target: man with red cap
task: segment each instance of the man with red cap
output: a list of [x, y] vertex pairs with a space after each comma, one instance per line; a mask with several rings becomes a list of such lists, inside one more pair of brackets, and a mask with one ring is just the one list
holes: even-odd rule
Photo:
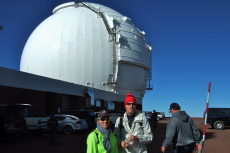
[[147, 149], [146, 144], [151, 142], [153, 137], [147, 116], [142, 112], [136, 110], [136, 100], [134, 96], [129, 92], [128, 92], [125, 99], [124, 106], [126, 110], [123, 117], [119, 117], [116, 121], [115, 128], [115, 135], [116, 135], [119, 146], [119, 153], [147, 153]]

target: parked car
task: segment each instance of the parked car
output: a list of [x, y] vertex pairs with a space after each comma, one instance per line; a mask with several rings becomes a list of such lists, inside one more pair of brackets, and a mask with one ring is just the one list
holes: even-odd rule
[[18, 103], [20, 104], [15, 104], [11, 106], [15, 108], [16, 108], [21, 111], [20, 112], [24, 118], [24, 119], [26, 122], [27, 131], [35, 135], [35, 136], [39, 136], [42, 135], [47, 128], [47, 125], [40, 122], [41, 117], [42, 118], [46, 118], [44, 112], [30, 112], [30, 109], [35, 106], [30, 104], [26, 104]]
[[157, 112], [158, 118], [158, 120], [163, 120], [161, 119], [165, 118], [165, 113], [163, 112]]
[[[207, 121], [211, 126], [211, 127], [217, 129], [215, 130], [220, 130], [224, 129], [225, 126], [230, 126], [230, 108], [208, 108]], [[206, 110], [204, 113], [204, 118], [205, 116], [205, 114]]]
[[[164, 118], [165, 117], [164, 112], [156, 112], [157, 114], [157, 120], [160, 120]], [[144, 111], [146, 114], [149, 121], [151, 120], [152, 112], [150, 111]]]
[[113, 125], [114, 123], [114, 126], [118, 117], [123, 117], [125, 111], [113, 110], [109, 110], [110, 119]]
[[[59, 126], [57, 127], [57, 131], [64, 132], [64, 134], [68, 135], [73, 133], [73, 132], [85, 129], [88, 129], [88, 125], [84, 119], [80, 119], [77, 117], [72, 115], [60, 114], [55, 114], [54, 117], [58, 120]], [[44, 123], [44, 122], [48, 123], [47, 122], [50, 117], [47, 117], [46, 120], [44, 119], [39, 120]]]
[[152, 112], [150, 111], [144, 111], [149, 121], [151, 120]]
[[6, 106], [8, 107], [4, 107], [0, 108], [0, 135], [10, 135], [23, 134], [27, 134], [28, 131], [27, 130], [26, 122], [24, 118], [20, 112], [21, 109], [13, 106]]
[[93, 129], [96, 128], [95, 120], [95, 116], [94, 111], [90, 110], [66, 110], [68, 111], [64, 111], [63, 114], [66, 114], [75, 116], [81, 119], [85, 119], [89, 127]]

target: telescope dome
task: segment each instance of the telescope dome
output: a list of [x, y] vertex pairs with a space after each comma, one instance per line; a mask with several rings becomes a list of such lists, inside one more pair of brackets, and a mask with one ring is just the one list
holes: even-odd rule
[[31, 34], [24, 48], [21, 59], [20, 68], [21, 71], [47, 77], [85, 86], [126, 95], [125, 94], [129, 91], [133, 93], [136, 97], [142, 98], [145, 91], [148, 75], [148, 71], [150, 68], [150, 62], [151, 46], [148, 45], [145, 40], [145, 33], [141, 31], [132, 23], [131, 19], [108, 7], [99, 4], [82, 2], [77, 3], [73, 2], [69, 2], [58, 6], [53, 10], [53, 14], [41, 23]]

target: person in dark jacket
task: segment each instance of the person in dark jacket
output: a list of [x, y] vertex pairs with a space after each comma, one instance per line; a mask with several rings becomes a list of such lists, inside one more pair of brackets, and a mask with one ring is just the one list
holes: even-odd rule
[[52, 116], [51, 114], [50, 119], [48, 119], [47, 126], [49, 127], [50, 131], [50, 145], [54, 146], [58, 145], [57, 140], [57, 128], [59, 125], [58, 121], [53, 114]]
[[158, 120], [157, 119], [158, 116], [156, 110], [153, 110], [153, 112], [151, 118], [151, 119], [153, 123], [153, 128], [156, 129], [157, 129]]
[[174, 147], [174, 153], [192, 153], [195, 147], [195, 145], [199, 151], [200, 149], [201, 151], [202, 147], [200, 144], [200, 133], [198, 129], [193, 121], [189, 115], [184, 111], [180, 111], [180, 107], [179, 104], [175, 103], [172, 103], [169, 110], [171, 111], [172, 115], [171, 119], [169, 120], [166, 131], [166, 137], [161, 148], [161, 152], [165, 152], [166, 147], [168, 147], [171, 143]]

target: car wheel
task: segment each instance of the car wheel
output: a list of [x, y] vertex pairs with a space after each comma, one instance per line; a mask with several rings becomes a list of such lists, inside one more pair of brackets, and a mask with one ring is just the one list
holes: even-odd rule
[[214, 128], [217, 130], [222, 130], [224, 127], [224, 123], [223, 122], [218, 120], [219, 121], [215, 121], [214, 124]]
[[160, 117], [157, 117], [158, 122], [160, 119]]
[[63, 130], [64, 134], [69, 135], [73, 133], [73, 129], [72, 126], [68, 125], [67, 125], [65, 126], [64, 126]]

